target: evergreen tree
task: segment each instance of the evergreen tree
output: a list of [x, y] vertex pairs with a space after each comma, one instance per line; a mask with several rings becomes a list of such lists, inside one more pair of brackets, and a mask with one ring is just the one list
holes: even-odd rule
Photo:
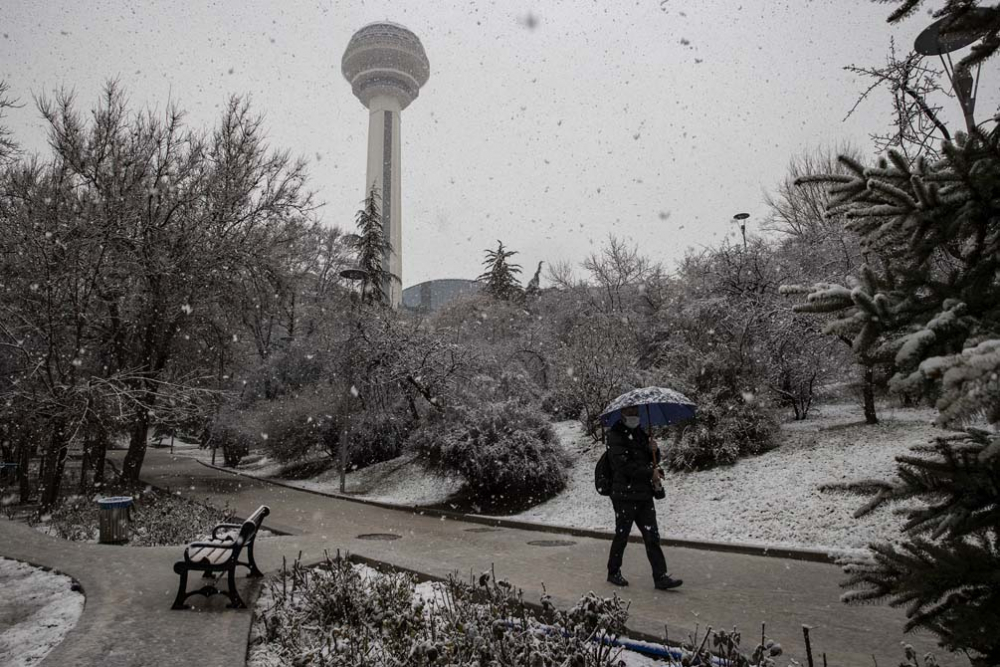
[[543, 264], [544, 262], [540, 261], [535, 273], [529, 282], [525, 289], [525, 297], [529, 299], [535, 299], [541, 294], [540, 283], [540, 276]]
[[968, 434], [938, 439], [932, 449], [934, 455], [898, 456], [898, 479], [892, 483], [866, 482], [851, 486], [851, 490], [875, 492], [875, 498], [855, 514], [860, 517], [889, 501], [921, 500], [906, 511], [905, 538], [900, 544], [886, 543], [871, 545], [871, 556], [849, 559], [843, 566], [849, 577], [842, 585], [850, 590], [842, 597], [846, 602], [859, 603], [886, 601], [893, 606], [906, 608], [908, 619], [905, 629], [925, 628], [935, 633], [947, 650], [968, 652], [973, 665], [1000, 665], [1000, 579], [1000, 466], [1000, 437], [974, 430]]
[[[849, 286], [826, 284], [786, 289], [810, 294], [799, 309], [840, 315], [828, 328], [833, 333], [850, 336], [855, 348], [892, 361], [896, 370], [890, 386], [903, 393], [935, 389], [940, 423], [947, 425], [984, 417], [993, 424], [1000, 423], [1000, 163], [1000, 129], [987, 133], [977, 130], [942, 144], [942, 159], [932, 162], [920, 158], [912, 164], [896, 152], [869, 169], [842, 157], [853, 173], [821, 179], [833, 184], [831, 208], [848, 219], [847, 228], [859, 235], [864, 252], [881, 260], [880, 274], [870, 270]], [[970, 429], [964, 434], [938, 440], [930, 450], [934, 456], [899, 456], [898, 479], [891, 483], [867, 482], [850, 487], [877, 495], [858, 514], [864, 514], [890, 500], [918, 499], [923, 503], [908, 510], [903, 539], [897, 544], [872, 544], [872, 558], [849, 560], [846, 602], [884, 600], [907, 609], [907, 629], [924, 628], [936, 633], [946, 648], [967, 651], [975, 665], [1000, 665], [1000, 578], [1000, 437], [996, 434]]]
[[785, 286], [785, 293], [808, 293], [807, 302], [796, 307], [800, 311], [835, 313], [840, 316], [826, 327], [828, 332], [851, 337], [853, 348], [874, 358], [891, 360], [896, 369], [892, 387], [912, 394], [941, 380], [939, 357], [958, 354], [967, 346], [1000, 337], [1000, 185], [1000, 130], [988, 135], [978, 131], [970, 137], [960, 134], [956, 143], [944, 142], [942, 160], [932, 163], [919, 159], [911, 166], [900, 154], [893, 152], [875, 168], [867, 169], [845, 158], [854, 174], [836, 177], [819, 177], [833, 182], [831, 208], [845, 213], [848, 228], [860, 236], [864, 251], [881, 259], [881, 276], [866, 267], [860, 280], [852, 280], [847, 286], [824, 283], [808, 286]]
[[389, 305], [392, 280], [397, 282], [401, 279], [388, 270], [388, 261], [392, 248], [384, 230], [380, 207], [380, 195], [374, 183], [363, 203], [363, 207], [357, 213], [355, 219], [358, 230], [358, 237], [355, 246], [357, 253], [358, 267], [367, 273], [363, 287], [363, 302], [369, 304]]
[[485, 293], [499, 300], [512, 301], [517, 301], [523, 298], [524, 294], [516, 275], [521, 272], [521, 265], [508, 262], [518, 252], [505, 249], [502, 242], [498, 240], [498, 250], [485, 250], [486, 258], [482, 263], [487, 270], [476, 279], [484, 285], [483, 289]]
[[862, 391], [865, 419], [868, 424], [878, 423], [874, 397], [875, 372], [878, 366], [891, 361], [891, 355], [886, 355], [879, 344], [885, 341], [885, 331], [892, 319], [888, 310], [886, 292], [891, 287], [891, 279], [880, 278], [868, 265], [862, 265], [859, 278], [849, 277], [849, 286], [826, 283], [819, 283], [811, 286], [789, 285], [781, 287], [782, 294], [808, 294], [807, 301], [794, 307], [795, 312], [812, 313], [835, 313], [839, 316], [826, 322], [823, 332], [834, 336], [850, 346], [856, 361], [863, 369]]

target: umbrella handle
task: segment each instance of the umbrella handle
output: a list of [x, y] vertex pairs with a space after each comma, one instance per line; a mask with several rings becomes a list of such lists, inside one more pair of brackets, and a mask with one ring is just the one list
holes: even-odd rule
[[651, 418], [648, 404], [644, 404], [646, 414], [647, 430], [647, 434], [650, 444], [651, 451], [652, 449], [654, 465], [658, 465], [658, 448], [654, 449], [652, 446], [653, 441], [651, 433]]

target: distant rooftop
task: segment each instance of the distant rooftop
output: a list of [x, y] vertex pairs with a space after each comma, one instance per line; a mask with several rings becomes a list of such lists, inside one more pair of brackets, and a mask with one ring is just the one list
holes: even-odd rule
[[481, 284], [474, 280], [462, 279], [437, 279], [414, 285], [403, 290], [402, 295], [403, 306], [411, 310], [428, 313], [437, 311], [448, 303], [458, 298], [478, 292]]

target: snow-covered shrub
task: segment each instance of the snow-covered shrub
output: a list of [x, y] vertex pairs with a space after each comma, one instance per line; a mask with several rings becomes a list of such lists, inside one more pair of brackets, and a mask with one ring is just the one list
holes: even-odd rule
[[565, 390], [556, 389], [548, 392], [541, 398], [541, 409], [554, 418], [558, 420], [568, 420], [579, 419], [584, 408], [584, 405], [581, 397]]
[[255, 405], [262, 432], [267, 437], [263, 444], [274, 458], [282, 462], [294, 461], [322, 451], [335, 452], [343, 419], [339, 412], [339, 401], [330, 391], [310, 391], [272, 401], [261, 402]]
[[256, 367], [248, 376], [247, 383], [242, 391], [242, 402], [246, 404], [262, 400], [272, 400], [310, 388], [320, 382], [323, 378], [325, 369], [329, 362], [328, 356], [319, 351], [311, 349], [307, 351], [295, 348], [272, 355]]
[[755, 401], [720, 402], [710, 399], [699, 401], [697, 418], [674, 428], [674, 438], [664, 449], [664, 462], [670, 470], [687, 470], [708, 468], [713, 466], [731, 464], [741, 457], [763, 453], [775, 447], [774, 437], [778, 426], [772, 411]]
[[[133, 504], [129, 510], [130, 524], [130, 536], [129, 543], [133, 546], [155, 546], [185, 544], [208, 535], [216, 524], [232, 521], [234, 513], [228, 508], [221, 509], [150, 488], [133, 496]], [[97, 497], [75, 496], [66, 499], [57, 505], [48, 516], [48, 524], [55, 535], [64, 539], [75, 541], [95, 540], [98, 531], [99, 509]], [[41, 517], [35, 517], [33, 521], [40, 521]]]
[[531, 505], [549, 498], [564, 488], [569, 460], [543, 413], [536, 409], [516, 401], [506, 401], [473, 407], [459, 407], [435, 425], [419, 429], [411, 435], [408, 445], [420, 452], [431, 466], [461, 475], [466, 481], [470, 490], [481, 502], [490, 504]]
[[262, 435], [251, 414], [235, 410], [224, 410], [214, 419], [208, 427], [208, 442], [210, 446], [222, 448], [225, 466], [236, 467], [253, 447], [263, 441]]
[[486, 573], [471, 583], [453, 579], [435, 586], [433, 595], [417, 595], [412, 576], [394, 571], [379, 573], [353, 565], [348, 559], [328, 559], [315, 568], [305, 568], [297, 561], [267, 586], [251, 641], [249, 663], [255, 667], [270, 664], [299, 664], [295, 657], [309, 655], [309, 664], [318, 667], [362, 666], [501, 665], [508, 667], [534, 667], [558, 665], [573, 667], [617, 667], [619, 649], [591, 639], [597, 636], [616, 637], [623, 629], [627, 614], [626, 606], [617, 596], [605, 599], [590, 593], [568, 612], [557, 610], [546, 595], [541, 601], [541, 612], [526, 604], [520, 591]]
[[361, 413], [353, 418], [348, 440], [349, 444], [347, 454], [348, 461], [351, 466], [362, 467], [398, 457], [405, 443], [410, 430], [410, 421], [395, 414], [372, 410]]
[[525, 369], [514, 363], [508, 369], [494, 359], [484, 359], [480, 358], [472, 375], [455, 387], [451, 393], [449, 405], [470, 406], [502, 402], [512, 400], [527, 404], [539, 404], [542, 394]]

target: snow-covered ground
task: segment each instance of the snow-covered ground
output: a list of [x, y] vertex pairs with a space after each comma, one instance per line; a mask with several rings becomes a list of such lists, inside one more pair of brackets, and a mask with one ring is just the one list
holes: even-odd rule
[[[398, 458], [349, 472], [346, 477], [345, 489], [350, 495], [372, 501], [409, 506], [427, 506], [441, 504], [461, 490], [464, 480], [454, 476], [441, 476], [427, 470], [418, 462], [413, 454], [405, 454]], [[339, 469], [333, 468], [310, 480], [286, 481], [290, 485], [305, 489], [331, 493], [339, 493]]]
[[[888, 506], [859, 520], [851, 515], [865, 500], [847, 493], [819, 492], [819, 485], [872, 478], [889, 479], [895, 474], [895, 456], [946, 432], [931, 425], [937, 413], [930, 409], [882, 409], [878, 426], [860, 424], [860, 409], [852, 404], [819, 406], [807, 421], [785, 423], [779, 435], [780, 447], [760, 456], [743, 459], [733, 465], [699, 472], [668, 473], [664, 482], [668, 498], [657, 503], [661, 534], [674, 538], [814, 548], [836, 551], [864, 548], [871, 541], [895, 538], [903, 520]], [[562, 444], [575, 456], [568, 488], [557, 497], [512, 518], [551, 524], [610, 531], [614, 524], [609, 500], [593, 492], [593, 470], [602, 448], [591, 444], [577, 423], [567, 421], [556, 425]]]
[[[405, 454], [395, 459], [348, 472], [344, 489], [349, 495], [367, 500], [407, 506], [428, 506], [443, 503], [460, 491], [463, 485], [462, 479], [454, 476], [443, 476], [430, 472], [420, 465], [413, 454]], [[281, 464], [264, 456], [255, 455], [236, 469], [240, 472], [261, 478], [271, 478], [293, 487], [313, 491], [336, 494], [340, 491], [339, 470], [335, 467], [307, 480], [289, 480], [280, 478]], [[175, 442], [175, 454], [189, 456], [210, 464], [211, 450], [200, 450], [195, 446], [177, 447]], [[217, 464], [221, 464], [221, 451], [217, 458]]]
[[45, 571], [17, 561], [0, 558], [0, 658], [0, 667], [26, 667], [39, 664], [48, 653], [61, 642], [67, 633], [76, 623], [84, 607], [84, 595], [71, 589], [73, 581], [67, 576]]
[[[932, 425], [937, 412], [930, 409], [879, 408], [880, 425], [863, 425], [860, 407], [850, 402], [815, 406], [808, 420], [782, 424], [778, 448], [760, 456], [744, 459], [731, 466], [704, 471], [666, 474], [667, 499], [657, 503], [662, 535], [673, 538], [812, 548], [833, 551], [862, 549], [872, 541], [891, 539], [897, 535], [903, 519], [889, 506], [858, 520], [851, 515], [865, 500], [852, 494], [818, 491], [823, 484], [873, 478], [888, 479], [894, 475], [896, 456], [947, 432]], [[608, 531], [614, 529], [610, 501], [596, 494], [593, 487], [593, 468], [603, 449], [586, 437], [577, 421], [554, 424], [560, 441], [574, 460], [566, 490], [556, 498], [508, 518], [553, 525]], [[359, 498], [407, 506], [447, 505], [447, 500], [462, 489], [460, 478], [442, 478], [425, 470], [411, 454], [347, 474], [347, 493]], [[339, 473], [334, 468], [308, 481], [282, 481], [300, 488], [335, 493], [339, 490]], [[282, 466], [265, 458], [255, 458], [239, 470], [260, 477], [276, 477]], [[202, 459], [210, 457], [209, 451], [179, 444], [174, 451]]]

